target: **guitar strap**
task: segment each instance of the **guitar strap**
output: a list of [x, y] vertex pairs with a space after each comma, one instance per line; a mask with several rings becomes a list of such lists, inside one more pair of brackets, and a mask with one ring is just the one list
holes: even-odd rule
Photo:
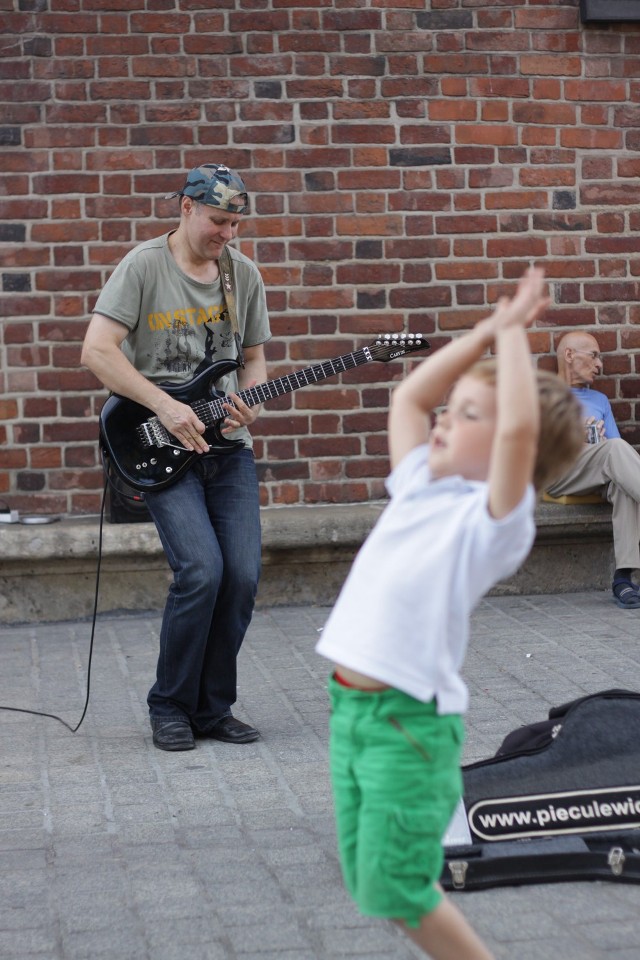
[[236, 345], [238, 363], [244, 368], [244, 358], [242, 345], [237, 318], [235, 295], [235, 282], [232, 261], [226, 245], [225, 245], [218, 261], [221, 275], [221, 282], [224, 296]]

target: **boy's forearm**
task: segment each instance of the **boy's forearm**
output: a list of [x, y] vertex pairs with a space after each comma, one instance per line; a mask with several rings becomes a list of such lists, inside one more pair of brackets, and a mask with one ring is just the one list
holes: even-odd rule
[[502, 330], [496, 335], [497, 369], [497, 434], [510, 435], [523, 434], [537, 436], [540, 416], [536, 381], [527, 334], [525, 328], [513, 326]]
[[498, 332], [496, 336], [497, 360], [497, 417], [489, 473], [489, 511], [494, 518], [499, 519], [509, 514], [521, 501], [527, 487], [533, 480], [539, 431], [539, 405], [535, 372], [533, 368], [526, 331], [522, 328], [510, 327]]
[[418, 445], [427, 442], [431, 426], [431, 415], [435, 408], [442, 404], [452, 386], [483, 354], [493, 339], [490, 320], [483, 320], [470, 331], [452, 341], [422, 363], [397, 387], [392, 396], [388, 420], [390, 461], [393, 468], [409, 450]]
[[442, 403], [452, 385], [469, 367], [482, 357], [493, 341], [493, 335], [487, 320], [482, 320], [472, 330], [455, 339], [420, 364], [395, 391], [397, 402], [411, 403], [426, 413], [430, 412]]

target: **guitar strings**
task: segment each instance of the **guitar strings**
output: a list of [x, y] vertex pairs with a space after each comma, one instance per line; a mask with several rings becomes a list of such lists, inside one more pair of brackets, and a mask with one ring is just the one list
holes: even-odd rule
[[[362, 348], [332, 360], [328, 360], [289, 374], [238, 392], [238, 396], [250, 406], [280, 397], [303, 386], [308, 386], [356, 367], [372, 358], [366, 349]], [[199, 399], [190, 405], [205, 425], [210, 425], [225, 418], [224, 402], [233, 405], [231, 397], [221, 396], [213, 400]], [[158, 426], [160, 419], [156, 416], [142, 424], [138, 431], [144, 446], [151, 445], [145, 432], [140, 433], [147, 423], [153, 423], [154, 432], [159, 434], [165, 446], [175, 446], [166, 441], [170, 435], [166, 429]], [[175, 449], [186, 449], [178, 445]]]
[[104, 514], [108, 481], [105, 475], [105, 483], [102, 496], [99, 525], [98, 549], [95, 588], [86, 679], [86, 692], [83, 710], [79, 720], [74, 727], [61, 717], [56, 714], [31, 709], [0, 705], [0, 710], [39, 716], [57, 720], [73, 733], [77, 732], [84, 720], [88, 709], [90, 695], [91, 673], [94, 645], [97, 614], [102, 554]]
[[[388, 360], [418, 350], [430, 348], [429, 341], [420, 334], [406, 333], [380, 335], [377, 342], [330, 360], [326, 360], [279, 378], [273, 379], [238, 392], [238, 396], [250, 406], [280, 397], [301, 387], [311, 385], [374, 360]], [[188, 449], [170, 442], [170, 435], [156, 415], [138, 425], [137, 431], [143, 447], [157, 446], [168, 446], [178, 450]], [[230, 396], [218, 396], [213, 400], [199, 399], [189, 405], [207, 427], [225, 418], [223, 403], [234, 404]], [[395, 347], [397, 352], [393, 355], [388, 352]]]

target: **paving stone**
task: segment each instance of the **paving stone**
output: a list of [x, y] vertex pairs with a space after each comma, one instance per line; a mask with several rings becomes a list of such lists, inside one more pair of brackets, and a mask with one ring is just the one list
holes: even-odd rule
[[[75, 735], [54, 720], [0, 710], [0, 959], [5, 960], [314, 960], [414, 960], [422, 955], [393, 925], [360, 916], [344, 889], [337, 859], [327, 761], [327, 680], [330, 667], [313, 649], [329, 612], [326, 607], [265, 608], [257, 611], [240, 657], [239, 716], [262, 729], [260, 742], [239, 746], [199, 740], [196, 752], [168, 754], [152, 747], [145, 697], [154, 674], [160, 621], [158, 615], [102, 617], [98, 620], [91, 697], [86, 719]], [[612, 686], [640, 689], [640, 616], [616, 608], [606, 592], [544, 596], [490, 597], [474, 613], [471, 644], [464, 672], [471, 694], [464, 762], [491, 755], [508, 732], [520, 724], [544, 718], [550, 706]], [[638, 886], [589, 882], [500, 888], [453, 896], [456, 903], [485, 938], [498, 960], [632, 960], [636, 960], [640, 926]], [[86, 621], [0, 629], [0, 704], [57, 712], [73, 727], [82, 713], [89, 631]]]

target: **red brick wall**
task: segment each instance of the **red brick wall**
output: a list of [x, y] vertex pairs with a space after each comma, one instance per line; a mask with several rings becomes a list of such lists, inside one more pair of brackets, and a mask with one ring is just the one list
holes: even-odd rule
[[[293, 0], [51, 0], [0, 0], [3, 87], [0, 192], [2, 267], [2, 398], [0, 402], [0, 497], [18, 509], [79, 514], [98, 511], [102, 481], [96, 449], [96, 416], [105, 394], [79, 363], [80, 345], [98, 290], [126, 249], [172, 226], [176, 205], [161, 198], [182, 183], [183, 170], [204, 161], [226, 162], [244, 172], [256, 212], [243, 226], [241, 248], [258, 262], [268, 287], [274, 338], [268, 349], [273, 377], [364, 345], [378, 332], [422, 331], [438, 346], [476, 321], [533, 259], [546, 265], [553, 303], [532, 339], [542, 365], [553, 366], [552, 347], [563, 330], [582, 325], [596, 333], [606, 354], [603, 383], [629, 440], [640, 443], [635, 410], [640, 384], [635, 351], [639, 346], [640, 25], [580, 25], [577, 0]], [[268, 404], [256, 429], [265, 503], [360, 501], [382, 495], [386, 461], [385, 423], [391, 384], [405, 374], [406, 360], [370, 365]]]

